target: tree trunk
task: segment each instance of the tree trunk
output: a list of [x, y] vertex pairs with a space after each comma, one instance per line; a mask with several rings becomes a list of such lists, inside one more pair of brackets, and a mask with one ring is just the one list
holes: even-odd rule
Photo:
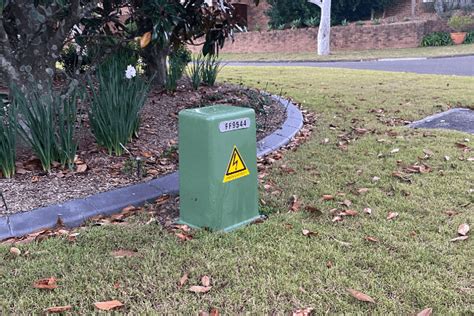
[[149, 77], [154, 77], [154, 84], [160, 87], [164, 87], [166, 83], [167, 73], [167, 59], [169, 48], [161, 48], [156, 45], [151, 45], [145, 49], [143, 55], [144, 60], [147, 66], [146, 72]]
[[318, 55], [330, 55], [330, 41], [331, 19], [331, 0], [323, 0], [321, 8], [321, 17], [318, 34]]

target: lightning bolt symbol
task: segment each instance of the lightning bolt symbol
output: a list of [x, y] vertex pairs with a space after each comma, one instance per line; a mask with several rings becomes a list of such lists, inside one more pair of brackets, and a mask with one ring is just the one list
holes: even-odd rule
[[233, 165], [236, 170], [238, 166], [238, 162], [237, 155], [234, 155], [234, 157], [232, 165]]

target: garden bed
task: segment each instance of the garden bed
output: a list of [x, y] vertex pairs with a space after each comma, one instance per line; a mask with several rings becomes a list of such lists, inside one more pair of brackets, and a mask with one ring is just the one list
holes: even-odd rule
[[[57, 163], [49, 174], [42, 171], [40, 160], [32, 155], [31, 150], [22, 144], [18, 144], [17, 173], [13, 179], [1, 179], [0, 189], [6, 199], [7, 208], [0, 202], [0, 216], [20, 212], [77, 198], [82, 198], [97, 193], [153, 179], [175, 171], [178, 167], [177, 138], [178, 114], [182, 109], [218, 104], [253, 107], [257, 115], [257, 139], [261, 139], [279, 127], [285, 119], [285, 112], [282, 106], [271, 98], [262, 96], [259, 91], [225, 84], [214, 87], [202, 87], [197, 91], [193, 90], [184, 82], [175, 93], [169, 94], [157, 91], [152, 91], [141, 113], [141, 124], [138, 137], [128, 144], [126, 153], [119, 157], [108, 155], [106, 150], [98, 147], [90, 131], [86, 108], [82, 108], [78, 117], [77, 139], [79, 147], [74, 170], [64, 169]], [[136, 161], [137, 157], [141, 159], [139, 169]]]

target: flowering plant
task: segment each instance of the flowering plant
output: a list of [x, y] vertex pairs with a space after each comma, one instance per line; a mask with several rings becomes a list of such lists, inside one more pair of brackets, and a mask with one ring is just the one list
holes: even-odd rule
[[135, 77], [136, 77], [136, 70], [134, 66], [130, 65], [128, 65], [126, 70], [125, 72], [125, 76], [127, 79], [131, 79]]

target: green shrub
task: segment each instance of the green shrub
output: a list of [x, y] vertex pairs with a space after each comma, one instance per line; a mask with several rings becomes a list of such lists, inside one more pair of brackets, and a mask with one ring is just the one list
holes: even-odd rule
[[14, 106], [18, 108], [22, 120], [17, 125], [20, 136], [31, 146], [34, 152], [40, 160], [44, 171], [50, 171], [53, 161], [58, 161], [63, 165], [72, 168], [74, 159], [77, 149], [77, 145], [74, 139], [74, 134], [76, 122], [78, 92], [73, 92], [68, 95], [54, 92], [51, 87], [42, 90], [36, 89], [30, 89], [27, 95], [15, 87], [10, 90], [12, 90], [13, 94]]
[[463, 15], [453, 15], [448, 21], [448, 26], [449, 26], [454, 30], [458, 32], [464, 32], [469, 31], [471, 27], [473, 27], [474, 23], [474, 19], [472, 17]]
[[16, 114], [15, 107], [11, 104], [7, 103], [2, 97], [0, 100], [0, 169], [4, 177], [10, 178], [14, 175], [15, 171], [15, 165], [16, 151], [15, 147], [16, 141]]
[[111, 60], [106, 67], [100, 67], [96, 74], [97, 84], [95, 85], [91, 82], [92, 92], [91, 107], [89, 111], [89, 118], [92, 130], [98, 144], [106, 148], [110, 154], [114, 154], [119, 156], [123, 153], [124, 147], [138, 130], [140, 118], [139, 114], [146, 100], [149, 88], [149, 84], [139, 76], [137, 76], [135, 68], [129, 64], [125, 69], [120, 60]]
[[291, 29], [295, 29], [302, 28], [304, 26], [303, 22], [301, 18], [299, 18], [294, 20], [290, 23], [290, 27]]
[[81, 48], [77, 45], [71, 44], [64, 47], [60, 54], [59, 61], [63, 63], [64, 69], [68, 74], [74, 74], [77, 70], [81, 71], [81, 72], [85, 70], [87, 66], [91, 64], [92, 60], [90, 56], [89, 56], [84, 49], [84, 53], [78, 53], [77, 49]]
[[221, 60], [217, 59], [217, 57], [213, 55], [209, 55], [203, 60], [202, 65], [201, 74], [203, 83], [209, 86], [214, 86], [215, 83], [217, 78], [218, 73], [219, 73], [223, 66], [222, 65]]
[[190, 78], [193, 89], [196, 90], [198, 89], [202, 81], [202, 71], [203, 59], [201, 53], [194, 58], [192, 59], [192, 63], [187, 67], [188, 77]]
[[441, 46], [445, 46], [452, 45], [453, 43], [449, 33], [445, 32], [434, 32], [423, 37], [421, 44], [422, 47]]
[[466, 38], [464, 42], [464, 44], [474, 44], [474, 31], [472, 31], [468, 33]]
[[311, 18], [307, 18], [304, 22], [305, 25], [309, 27], [315, 27], [319, 26], [319, 22], [320, 22], [318, 17], [309, 17]]

